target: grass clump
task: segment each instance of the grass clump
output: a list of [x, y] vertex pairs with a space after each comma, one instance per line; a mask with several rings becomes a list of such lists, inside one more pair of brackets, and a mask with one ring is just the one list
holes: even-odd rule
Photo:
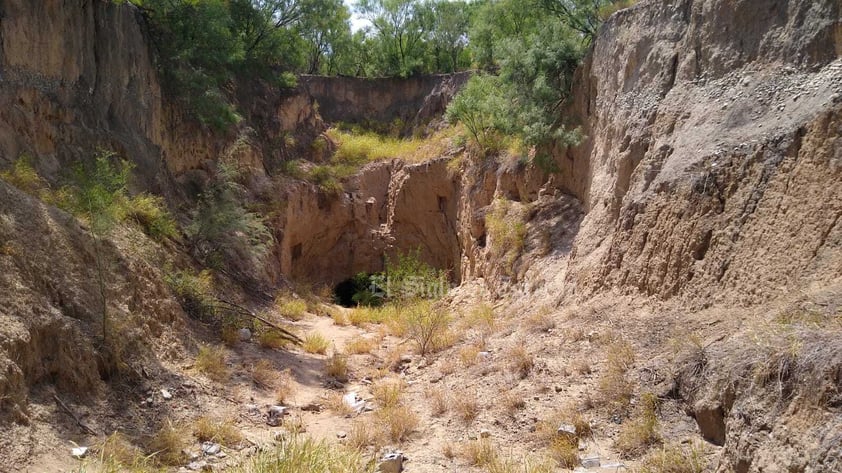
[[176, 222], [167, 209], [164, 201], [162, 197], [146, 194], [142, 194], [129, 199], [126, 203], [126, 209], [127, 217], [135, 221], [143, 230], [148, 235], [154, 239], [159, 240], [166, 238], [176, 238], [178, 235], [178, 227]]
[[304, 300], [284, 295], [277, 297], [276, 304], [276, 308], [283, 317], [293, 321], [298, 321], [303, 319], [308, 308], [307, 302]]
[[282, 405], [290, 403], [295, 393], [295, 381], [291, 369], [287, 368], [279, 373], [277, 379], [277, 386], [275, 392], [275, 398], [278, 403]]
[[203, 415], [194, 422], [192, 431], [194, 436], [199, 442], [212, 441], [228, 447], [232, 447], [241, 443], [244, 438], [241, 432], [232, 421], [213, 419]]
[[639, 469], [639, 473], [702, 473], [707, 470], [708, 463], [704, 455], [703, 445], [690, 445], [688, 449], [677, 445], [671, 446], [667, 446], [653, 452], [644, 459]]
[[431, 413], [433, 417], [439, 417], [447, 412], [449, 405], [448, 397], [445, 391], [440, 388], [428, 388], [425, 392], [426, 398], [430, 407]]
[[421, 162], [443, 155], [451, 145], [451, 139], [455, 131], [451, 129], [447, 129], [437, 132], [426, 138], [416, 138], [402, 139], [385, 136], [370, 132], [357, 132], [333, 128], [326, 133], [338, 145], [332, 161], [335, 165], [341, 164], [360, 166], [369, 162], [393, 159], [399, 159], [409, 162]]
[[165, 281], [173, 292], [186, 313], [192, 317], [200, 320], [209, 321], [215, 317], [216, 311], [213, 294], [213, 277], [211, 271], [206, 269], [196, 274], [185, 270], [166, 273], [164, 277]]
[[288, 336], [276, 329], [270, 328], [261, 328], [257, 336], [258, 342], [263, 348], [272, 349], [282, 349], [287, 347], [291, 342]]
[[104, 440], [101, 444], [94, 448], [97, 454], [96, 463], [96, 471], [100, 473], [119, 473], [123, 472], [140, 473], [152, 473], [160, 470], [154, 465], [152, 456], [145, 455], [141, 449], [134, 445], [120, 432], [115, 432]]
[[348, 367], [347, 358], [345, 355], [335, 351], [326, 361], [323, 368], [325, 375], [340, 382], [344, 382], [348, 380]]
[[405, 386], [404, 382], [399, 379], [386, 379], [379, 381], [372, 386], [371, 391], [374, 398], [382, 407], [395, 407], [402, 404], [402, 397]]
[[277, 386], [279, 379], [278, 372], [270, 361], [265, 359], [261, 359], [255, 363], [252, 367], [251, 373], [253, 382], [259, 387], [265, 389], [270, 389]]
[[195, 367], [209, 378], [215, 381], [220, 382], [227, 381], [230, 375], [226, 362], [225, 348], [221, 347], [207, 345], [199, 346], [199, 351], [195, 361]]
[[658, 401], [654, 394], [648, 393], [642, 396], [637, 415], [623, 426], [615, 443], [615, 448], [624, 456], [628, 458], [640, 456], [644, 453], [652, 446], [661, 442], [661, 437], [658, 431], [657, 408]]
[[568, 438], [559, 437], [554, 439], [553, 439], [548, 447], [549, 456], [561, 467], [567, 469], [572, 469], [579, 465], [578, 446], [577, 440]]
[[378, 340], [374, 339], [376, 338], [361, 336], [355, 336], [346, 343], [345, 350], [348, 354], [367, 354], [374, 350], [374, 349], [378, 344]]
[[322, 441], [316, 441], [299, 435], [295, 435], [284, 439], [273, 449], [263, 449], [242, 464], [231, 469], [233, 473], [374, 473], [374, 464], [366, 461], [359, 452]]
[[507, 270], [511, 271], [512, 265], [520, 256], [523, 250], [527, 233], [526, 220], [526, 207], [510, 201], [504, 198], [494, 200], [491, 209], [486, 215], [485, 222], [490, 241], [492, 254], [497, 258], [502, 259], [506, 265]]
[[329, 344], [328, 340], [319, 333], [311, 332], [305, 336], [303, 345], [302, 346], [307, 353], [316, 354], [326, 354]]
[[168, 419], [163, 424], [159, 430], [153, 435], [148, 444], [147, 449], [148, 453], [158, 464], [171, 466], [184, 465], [186, 458], [184, 451], [190, 444], [189, 438], [189, 434], [183, 427], [175, 425], [172, 421]]
[[470, 465], [482, 468], [490, 466], [498, 461], [498, 448], [492, 442], [487, 439], [470, 440], [464, 444], [461, 450], [461, 455]]
[[543, 306], [535, 312], [528, 316], [525, 322], [526, 327], [530, 332], [537, 333], [548, 332], [556, 327], [556, 323], [551, 314], [551, 309], [547, 306]]
[[393, 442], [402, 442], [408, 439], [409, 435], [417, 430], [420, 421], [417, 415], [410, 409], [407, 406], [399, 405], [388, 407], [384, 407], [377, 412], [376, 423], [387, 438]]
[[534, 360], [532, 354], [527, 350], [523, 344], [518, 344], [510, 349], [507, 354], [509, 369], [519, 377], [522, 379], [526, 378], [532, 370], [534, 366]]
[[607, 363], [606, 370], [599, 382], [598, 389], [602, 402], [611, 405], [619, 409], [624, 409], [629, 405], [634, 391], [634, 385], [628, 378], [627, 373], [633, 365], [635, 360], [635, 354], [633, 348], [629, 342], [624, 340], [618, 340], [608, 346], [607, 353]]
[[453, 408], [457, 416], [465, 425], [470, 425], [478, 416], [480, 411], [480, 407], [475, 393], [465, 390], [455, 396], [455, 400], [453, 403]]

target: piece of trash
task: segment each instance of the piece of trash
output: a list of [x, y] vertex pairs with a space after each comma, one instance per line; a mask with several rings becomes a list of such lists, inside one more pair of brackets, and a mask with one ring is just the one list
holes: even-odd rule
[[80, 459], [84, 458], [87, 454], [89, 449], [88, 447], [81, 446], [79, 447], [75, 447], [71, 449], [71, 455], [75, 458]]
[[359, 397], [356, 392], [350, 392], [343, 396], [343, 402], [350, 408], [355, 412], [360, 413], [364, 411], [366, 407], [366, 402]]
[[207, 441], [202, 443], [202, 450], [204, 454], [209, 455], [215, 455], [221, 452], [221, 445], [217, 443]]
[[161, 389], [161, 393], [162, 397], [166, 400], [168, 400], [172, 399], [173, 395], [171, 394], [169, 390], [165, 389]]
[[377, 470], [382, 473], [401, 473], [403, 470], [403, 463], [405, 459], [404, 454], [400, 452], [386, 453], [381, 459]]
[[280, 425], [284, 416], [288, 415], [289, 411], [287, 407], [276, 405], [274, 405], [269, 407], [266, 421], [267, 425], [275, 427]]
[[588, 455], [580, 459], [581, 463], [584, 468], [599, 468], [601, 463], [599, 455]]

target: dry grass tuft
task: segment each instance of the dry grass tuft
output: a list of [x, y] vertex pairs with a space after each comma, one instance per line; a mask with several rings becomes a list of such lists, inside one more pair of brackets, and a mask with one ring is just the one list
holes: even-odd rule
[[134, 445], [121, 433], [116, 432], [107, 438], [99, 445], [95, 449], [98, 455], [98, 459], [97, 471], [101, 473], [118, 473], [122, 472], [141, 473], [151, 473], [157, 471], [152, 462], [152, 458], [143, 454], [142, 450]]
[[374, 446], [377, 451], [385, 442], [380, 432], [372, 428], [372, 426], [367, 420], [357, 419], [351, 425], [346, 441], [349, 447], [359, 450], [369, 446]]
[[624, 457], [629, 458], [636, 457], [642, 455], [652, 446], [661, 442], [661, 437], [658, 431], [657, 408], [658, 402], [656, 396], [650, 393], [648, 393], [642, 396], [640, 405], [636, 417], [624, 424], [615, 443], [615, 447]]
[[395, 406], [384, 408], [376, 412], [376, 423], [387, 439], [393, 442], [402, 442], [408, 439], [409, 435], [417, 430], [420, 421], [417, 415], [405, 406]]
[[498, 461], [497, 448], [492, 442], [487, 439], [470, 440], [462, 445], [461, 452], [462, 457], [472, 466], [483, 468], [491, 465]]
[[698, 445], [692, 444], [687, 449], [677, 445], [667, 446], [652, 453], [644, 459], [639, 470], [640, 473], [702, 473], [707, 471], [708, 462], [705, 457], [704, 445]]
[[279, 443], [273, 448], [262, 449], [239, 465], [226, 471], [233, 473], [327, 473], [371, 473], [371, 468], [359, 452], [348, 448], [323, 441], [318, 441], [299, 435], [294, 435]]
[[534, 366], [534, 362], [532, 354], [526, 349], [523, 343], [521, 343], [511, 348], [507, 353], [508, 366], [511, 371], [516, 374], [522, 379], [526, 378], [532, 370]]
[[183, 427], [177, 426], [170, 420], [166, 420], [158, 431], [151, 438], [147, 446], [147, 451], [154, 459], [158, 464], [174, 466], [185, 464], [186, 456], [183, 451], [190, 445], [189, 434]]
[[402, 404], [402, 399], [405, 383], [399, 379], [387, 379], [376, 382], [371, 388], [371, 392], [375, 400], [383, 407], [395, 407]]
[[478, 354], [482, 351], [480, 347], [475, 344], [470, 344], [464, 346], [459, 349], [458, 355], [461, 362], [464, 367], [468, 367], [472, 366], [476, 364], [478, 360]]
[[624, 340], [619, 340], [609, 345], [607, 352], [607, 364], [606, 371], [600, 380], [598, 388], [602, 402], [606, 404], [612, 405], [616, 408], [624, 409], [629, 405], [634, 391], [634, 384], [627, 378], [627, 373], [634, 364], [635, 356], [633, 348], [629, 342]]
[[240, 341], [239, 331], [237, 327], [233, 325], [225, 325], [221, 330], [220, 337], [224, 345], [228, 347], [233, 347], [237, 345]]
[[278, 403], [282, 405], [289, 404], [294, 396], [296, 384], [291, 370], [288, 368], [277, 374], [277, 387], [275, 391], [275, 398]]
[[537, 333], [548, 332], [556, 327], [556, 323], [551, 314], [552, 309], [548, 306], [543, 306], [525, 319], [525, 326], [530, 332]]
[[280, 349], [285, 348], [291, 343], [280, 331], [272, 329], [265, 329], [260, 332], [257, 338], [260, 345], [265, 348], [272, 349]]
[[225, 349], [221, 347], [207, 345], [199, 346], [199, 351], [195, 361], [195, 365], [196, 369], [203, 373], [211, 379], [218, 382], [224, 382], [228, 380], [230, 375], [226, 362], [226, 356]]
[[296, 321], [302, 320], [305, 317], [308, 307], [307, 303], [304, 299], [296, 298], [290, 295], [285, 294], [278, 297], [275, 302], [276, 308], [281, 315], [289, 320]]
[[376, 348], [379, 343], [377, 339], [365, 336], [355, 336], [346, 343], [345, 350], [348, 354], [367, 354], [372, 352]]
[[553, 439], [548, 448], [549, 455], [553, 460], [557, 462], [560, 467], [567, 469], [572, 469], [579, 465], [578, 446], [578, 441], [574, 439], [558, 437]]
[[327, 307], [325, 310], [327, 314], [332, 319], [334, 324], [338, 326], [346, 326], [350, 324], [350, 322], [345, 314], [344, 310], [339, 308], [330, 306], [325, 306]]
[[307, 353], [316, 354], [325, 354], [329, 347], [329, 343], [327, 339], [319, 333], [311, 332], [305, 336], [302, 347]]
[[456, 395], [452, 406], [457, 416], [467, 425], [471, 424], [478, 416], [480, 411], [480, 407], [475, 392], [464, 390]]
[[236, 446], [242, 442], [244, 438], [241, 432], [232, 421], [225, 421], [213, 419], [205, 416], [199, 418], [194, 422], [192, 430], [193, 434], [199, 442], [212, 441], [230, 447]]
[[430, 387], [425, 390], [425, 395], [431, 410], [431, 415], [434, 417], [439, 417], [448, 411], [448, 398], [445, 392], [442, 388], [436, 388]]
[[324, 367], [324, 371], [325, 375], [340, 382], [347, 382], [348, 378], [348, 364], [346, 355], [340, 353], [335, 351], [325, 362]]
[[271, 389], [277, 386], [279, 378], [278, 372], [270, 361], [265, 359], [260, 359], [252, 367], [251, 373], [253, 382], [259, 387], [265, 389]]
[[578, 439], [589, 438], [592, 434], [592, 428], [589, 421], [571, 406], [567, 406], [553, 412], [546, 418], [538, 422], [536, 429], [537, 436], [544, 442], [550, 444], [559, 437], [558, 429], [563, 424], [571, 425], [575, 427], [576, 437]]
[[513, 391], [507, 391], [502, 397], [500, 403], [503, 411], [510, 416], [514, 416], [516, 412], [525, 408], [526, 404], [525, 400], [521, 394]]

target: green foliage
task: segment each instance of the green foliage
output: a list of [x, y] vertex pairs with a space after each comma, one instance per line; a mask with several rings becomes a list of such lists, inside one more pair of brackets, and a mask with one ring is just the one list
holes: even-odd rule
[[499, 140], [499, 134], [506, 126], [507, 114], [511, 106], [505, 99], [502, 82], [499, 77], [490, 75], [475, 75], [468, 82], [462, 91], [455, 97], [446, 110], [446, 119], [452, 123], [462, 123], [468, 131], [475, 143], [485, 150], [495, 149], [494, 143]]
[[404, 315], [407, 337], [416, 344], [419, 354], [423, 356], [447, 345], [448, 328], [452, 317], [444, 308], [434, 305], [427, 301], [407, 305]]
[[434, 268], [420, 259], [420, 249], [404, 253], [398, 253], [395, 259], [386, 256], [386, 269], [374, 283], [385, 290], [387, 299], [402, 301], [419, 298], [426, 299], [436, 299], [443, 296], [448, 286], [447, 271]]
[[114, 153], [101, 150], [91, 162], [79, 162], [73, 169], [67, 206], [72, 212], [85, 218], [90, 226], [91, 232], [98, 237], [103, 236], [125, 217], [126, 211], [127, 185], [132, 166], [126, 161], [117, 160]]
[[538, 4], [548, 12], [560, 19], [566, 26], [580, 34], [586, 43], [592, 42], [598, 31], [601, 22], [614, 12], [622, 8], [626, 8], [634, 4], [636, 0], [538, 0]]
[[177, 224], [166, 208], [163, 197], [146, 194], [141, 194], [129, 199], [126, 203], [126, 210], [127, 216], [135, 221], [143, 228], [145, 233], [151, 237], [160, 240], [164, 238], [176, 238], [178, 235], [178, 229]]
[[23, 155], [15, 161], [10, 169], [0, 172], [0, 179], [5, 181], [30, 195], [41, 198], [45, 193], [49, 191], [49, 185], [37, 172], [32, 165], [30, 156]]
[[271, 232], [259, 215], [248, 210], [244, 206], [246, 192], [243, 186], [237, 182], [239, 175], [238, 171], [230, 165], [220, 163], [214, 180], [201, 195], [191, 223], [186, 230], [194, 253], [199, 259], [212, 266], [219, 267], [225, 260], [238, 262], [250, 266], [256, 266], [265, 254], [273, 238]]
[[509, 269], [521, 254], [525, 243], [525, 238], [527, 233], [525, 209], [520, 205], [504, 199], [498, 199], [493, 202], [490, 212], [486, 214], [485, 221], [493, 256], [503, 259]]
[[165, 281], [175, 294], [186, 313], [192, 317], [201, 320], [210, 321], [215, 318], [216, 312], [214, 303], [212, 275], [209, 270], [204, 270], [197, 274], [183, 270], [181, 271], [169, 272], [165, 273]]

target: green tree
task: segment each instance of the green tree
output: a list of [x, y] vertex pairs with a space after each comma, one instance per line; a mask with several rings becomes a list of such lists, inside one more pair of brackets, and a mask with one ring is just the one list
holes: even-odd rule
[[300, 34], [307, 43], [307, 59], [306, 72], [310, 74], [321, 73], [329, 75], [337, 72], [339, 58], [350, 46], [351, 37], [350, 18], [350, 11], [341, 0], [311, 0], [299, 27]]
[[71, 180], [68, 205], [70, 210], [83, 217], [88, 223], [88, 229], [93, 240], [93, 248], [100, 298], [103, 339], [107, 344], [109, 331], [108, 325], [107, 290], [105, 279], [106, 263], [102, 246], [104, 239], [123, 218], [123, 204], [127, 195], [127, 182], [132, 168], [128, 162], [116, 159], [115, 153], [101, 150], [91, 162], [81, 162], [74, 167]]
[[467, 34], [470, 23], [471, 5], [464, 1], [433, 0], [426, 3], [431, 12], [432, 23], [429, 30], [428, 39], [433, 51], [436, 72], [451, 72], [466, 68], [470, 65], [469, 58], [462, 54], [467, 44], [468, 38]]
[[423, 40], [429, 27], [429, 9], [425, 8], [423, 4], [412, 0], [359, 0], [356, 6], [357, 11], [365, 18], [371, 22], [373, 31], [379, 40], [376, 44], [380, 47], [381, 71], [386, 74], [407, 76], [417, 72], [422, 68], [425, 44]]

